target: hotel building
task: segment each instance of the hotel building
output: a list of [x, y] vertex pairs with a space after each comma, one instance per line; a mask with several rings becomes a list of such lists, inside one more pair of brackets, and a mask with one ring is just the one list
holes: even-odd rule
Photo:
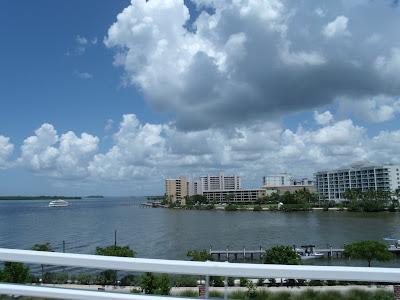
[[263, 178], [263, 186], [268, 187], [287, 186], [291, 185], [293, 181], [293, 178], [291, 174], [286, 173], [282, 173], [282, 174], [271, 175], [265, 176]]
[[168, 201], [174, 203], [178, 202], [183, 204], [185, 198], [188, 194], [188, 190], [189, 184], [185, 177], [181, 176], [179, 178], [175, 179], [166, 179], [165, 182], [165, 186], [166, 196]]
[[219, 190], [209, 191], [203, 192], [203, 196], [205, 196], [209, 202], [220, 203], [227, 203], [225, 202], [234, 203], [240, 203], [245, 204], [254, 203], [261, 197], [265, 196], [265, 190], [261, 189], [243, 189], [241, 190], [234, 190], [230, 191], [226, 190]]
[[[203, 176], [199, 178], [201, 180], [193, 181], [183, 176], [177, 178], [165, 180], [165, 194], [169, 202], [176, 203], [185, 204], [185, 198], [194, 195], [203, 195], [210, 199], [224, 199], [226, 193], [232, 193], [230, 192], [240, 191], [237, 195], [235, 199], [241, 199], [246, 202], [248, 198], [254, 199], [254, 192], [246, 191], [241, 190], [241, 180], [239, 176], [234, 175], [230, 176], [226, 176], [221, 172], [218, 176]], [[217, 194], [209, 194], [209, 192], [214, 192]]]
[[286, 192], [290, 192], [292, 193], [296, 191], [303, 190], [307, 190], [310, 192], [314, 193], [315, 191], [314, 181], [307, 178], [295, 179], [291, 174], [287, 173], [281, 173], [283, 174], [269, 175], [263, 177], [263, 189], [265, 189], [267, 194], [277, 193], [282, 194]]
[[345, 191], [349, 189], [357, 189], [361, 191], [375, 190], [378, 191], [388, 191], [393, 192], [400, 188], [400, 166], [398, 165], [371, 165], [369, 166], [356, 166], [349, 168], [340, 169], [328, 171], [320, 171], [315, 174], [315, 183], [318, 195], [320, 200], [326, 200], [341, 201], [346, 200], [344, 196]]
[[215, 176], [211, 176], [209, 175], [200, 177], [201, 187], [201, 188], [203, 192], [214, 191], [220, 191], [224, 190], [229, 191], [240, 190], [241, 188], [241, 179], [240, 177], [235, 175], [229, 176], [225, 176], [224, 173], [220, 173], [219, 175]]

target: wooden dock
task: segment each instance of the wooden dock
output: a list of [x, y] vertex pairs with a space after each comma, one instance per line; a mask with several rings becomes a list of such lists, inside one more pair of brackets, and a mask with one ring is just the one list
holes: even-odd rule
[[[244, 248], [240, 250], [232, 250], [228, 248], [223, 250], [215, 250], [211, 246], [208, 253], [219, 261], [227, 261], [232, 260], [236, 261], [241, 260], [245, 261], [248, 260], [262, 260], [266, 249], [261, 246], [259, 249], [248, 249]], [[343, 256], [344, 248], [338, 248], [329, 247], [325, 248], [314, 248], [314, 252], [323, 253], [326, 257], [331, 258], [342, 258]], [[305, 249], [294, 247], [297, 253], [302, 253]]]
[[[232, 260], [235, 261], [258, 260], [262, 260], [265, 253], [266, 248], [260, 246], [259, 249], [249, 249], [245, 248], [238, 250], [232, 250], [228, 248], [221, 250], [215, 250], [211, 246], [208, 253], [219, 261], [228, 261]], [[326, 248], [318, 248], [316, 247], [312, 249], [316, 253], [323, 253], [326, 258], [344, 258], [344, 248], [338, 248], [332, 247], [328, 245]], [[388, 250], [394, 254], [400, 255], [400, 248], [393, 248], [389, 247]], [[304, 252], [304, 248], [299, 248], [294, 245], [293, 247], [299, 255]]]

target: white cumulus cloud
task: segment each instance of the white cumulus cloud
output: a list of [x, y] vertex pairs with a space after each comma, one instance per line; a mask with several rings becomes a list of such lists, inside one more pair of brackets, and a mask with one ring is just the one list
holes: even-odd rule
[[327, 24], [322, 31], [324, 36], [328, 38], [332, 38], [340, 36], [347, 36], [351, 35], [349, 31], [348, 30], [348, 23], [349, 19], [347, 17], [343, 16], [338, 16], [335, 20]]
[[326, 125], [332, 122], [334, 118], [331, 112], [330, 111], [326, 111], [322, 113], [318, 113], [318, 111], [314, 111], [314, 120], [318, 123], [316, 124], [322, 125]]
[[11, 142], [10, 144], [10, 139], [7, 137], [0, 135], [0, 170], [8, 167], [10, 162], [9, 163], [9, 159], [12, 154], [14, 149], [14, 146]]
[[382, 95], [374, 97], [363, 99], [357, 102], [354, 102], [348, 99], [342, 99], [339, 103], [339, 108], [343, 114], [354, 115], [366, 121], [373, 123], [380, 123], [392, 120], [400, 113], [400, 97], [393, 98]]
[[46, 123], [35, 131], [35, 135], [29, 137], [25, 139], [21, 148], [21, 155], [18, 160], [19, 164], [35, 172], [46, 174], [53, 177], [72, 178], [87, 177], [87, 165], [93, 154], [97, 149], [99, 138], [83, 132], [79, 138], [71, 131], [59, 136], [53, 125]]
[[[388, 13], [391, 4], [384, 1], [363, 1], [349, 5], [345, 0], [325, 3], [323, 9], [319, 1], [312, 0], [304, 2], [277, 0], [268, 1], [260, 0], [194, 0], [200, 13], [197, 17], [191, 16], [183, 0], [134, 0], [120, 13], [109, 28], [104, 44], [115, 51], [115, 65], [123, 68], [128, 83], [137, 86], [143, 93], [144, 97], [155, 109], [173, 114], [176, 127], [182, 130], [197, 130], [236, 126], [278, 117], [294, 111], [313, 109], [331, 103], [341, 97], [346, 96], [356, 102], [360, 98], [380, 95], [393, 96], [400, 92], [400, 84], [397, 74], [397, 52], [390, 48], [395, 48], [396, 33], [394, 29], [400, 26], [400, 19]], [[370, 43], [367, 48], [364, 43], [372, 34], [364, 24], [371, 21], [373, 15], [378, 19], [385, 18], [386, 22], [375, 24], [373, 34], [377, 36], [387, 35], [388, 44]], [[321, 30], [326, 39], [321, 38]], [[203, 10], [205, 6], [213, 9]], [[325, 23], [329, 17], [332, 21]], [[349, 27], [351, 19], [351, 34]]]
[[[325, 115], [323, 123], [316, 129], [299, 126], [296, 130], [284, 128], [281, 124], [274, 122], [258, 122], [254, 124], [235, 126], [231, 128], [215, 128], [196, 131], [182, 131], [172, 123], [156, 124], [142, 122], [133, 114], [125, 114], [113, 136], [111, 147], [99, 152], [99, 138], [84, 132], [79, 136], [71, 131], [61, 134], [50, 124], [44, 124], [36, 130], [33, 136], [26, 138], [21, 148], [21, 155], [18, 161], [18, 165], [26, 168], [37, 174], [60, 180], [65, 179], [80, 182], [87, 181], [106, 184], [115, 183], [133, 185], [137, 184], [151, 192], [154, 186], [162, 190], [163, 179], [170, 176], [187, 175], [197, 176], [202, 174], [213, 173], [223, 170], [230, 173], [240, 173], [252, 187], [261, 183], [259, 179], [267, 173], [289, 171], [299, 175], [311, 175], [316, 171], [323, 168], [337, 168], [340, 161], [344, 165], [366, 159], [378, 163], [400, 163], [399, 155], [400, 130], [382, 131], [369, 138], [366, 127], [357, 125], [350, 119], [336, 121], [326, 113], [317, 115]], [[11, 156], [12, 148], [7, 139], [0, 138], [0, 149], [8, 148], [6, 156], [0, 150], [0, 158]]]

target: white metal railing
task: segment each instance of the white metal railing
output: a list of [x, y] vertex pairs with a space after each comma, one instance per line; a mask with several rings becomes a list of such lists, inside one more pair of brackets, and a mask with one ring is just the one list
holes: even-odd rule
[[[211, 276], [237, 277], [256, 278], [282, 278], [326, 280], [381, 282], [388, 282], [395, 283], [400, 282], [400, 268], [394, 268], [340, 267], [336, 266], [273, 265], [261, 264], [245, 264], [221, 262], [203, 262], [134, 258], [113, 257], [81, 254], [77, 254], [8, 249], [0, 248], [0, 261], [9, 261], [26, 263], [82, 267], [87, 268], [120, 270], [136, 272], [147, 272], [190, 275], [205, 275], [207, 280]], [[32, 286], [23, 286], [8, 284], [0, 284], [0, 294], [17, 294], [22, 295], [48, 297], [60, 299], [144, 299], [149, 299], [147, 296], [86, 291], [63, 289], [48, 288]], [[157, 298], [151, 295], [152, 300]]]

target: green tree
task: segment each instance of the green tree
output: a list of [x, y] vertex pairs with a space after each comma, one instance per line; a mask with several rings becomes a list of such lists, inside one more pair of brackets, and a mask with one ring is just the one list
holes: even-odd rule
[[208, 200], [206, 196], [202, 195], [193, 195], [189, 197], [191, 204], [200, 204], [200, 205], [204, 204], [208, 204]]
[[231, 193], [227, 194], [224, 196], [224, 202], [230, 204], [232, 201], [233, 203], [234, 198], [234, 194], [229, 194]]
[[293, 194], [288, 191], [287, 191], [283, 194], [282, 199], [283, 204], [296, 204], [296, 199]]
[[157, 287], [156, 282], [156, 278], [152, 273], [148, 272], [147, 272], [141, 276], [140, 285], [141, 289], [143, 290], [145, 294], [153, 294]]
[[359, 200], [360, 199], [361, 191], [358, 189], [346, 189], [343, 195], [346, 200], [350, 202], [355, 202]]
[[24, 264], [16, 262], [5, 262], [4, 264], [4, 268], [2, 272], [2, 281], [6, 282], [15, 283], [26, 283], [30, 281], [30, 279], [29, 268], [24, 265]]
[[171, 287], [171, 281], [170, 276], [169, 276], [166, 274], [162, 274], [156, 277], [156, 289], [155, 293], [159, 295], [169, 295]]
[[127, 246], [119, 246], [114, 245], [103, 248], [99, 247], [96, 248], [96, 255], [107, 256], [126, 257], [135, 257], [136, 253]]
[[93, 276], [91, 274], [85, 273], [81, 273], [76, 276], [76, 280], [81, 284], [87, 285], [91, 284], [94, 280]]
[[238, 209], [239, 208], [235, 205], [233, 204], [229, 204], [225, 206], [224, 210], [227, 211], [237, 211]]
[[115, 270], [106, 270], [99, 273], [96, 279], [97, 282], [102, 285], [112, 285], [110, 284], [116, 285], [117, 281], [117, 271]]
[[298, 254], [293, 248], [289, 246], [279, 245], [266, 250], [264, 257], [264, 263], [267, 264], [274, 264], [291, 265], [295, 265], [300, 264], [301, 260]]
[[[121, 246], [113, 245], [104, 248], [98, 247], [96, 249], [96, 255], [106, 256], [125, 257], [135, 257], [135, 252], [128, 247], [130, 246]], [[117, 271], [113, 270], [107, 270], [102, 272], [101, 273], [99, 279], [100, 280], [105, 283], [102, 284], [107, 284], [111, 281], [115, 285], [117, 281]]]
[[[46, 243], [44, 244], [37, 244], [33, 245], [32, 250], [37, 251], [50, 252], [54, 251], [53, 250], [50, 243]], [[44, 266], [45, 265], [41, 264], [41, 277], [43, 282], [46, 282], [44, 274]]]
[[146, 295], [147, 294], [169, 295], [169, 294], [171, 287], [171, 280], [169, 276], [165, 274], [164, 274], [157, 276], [149, 272], [147, 272], [141, 276], [140, 282], [140, 286]]
[[268, 198], [268, 202], [272, 203], [273, 204], [277, 204], [281, 202], [281, 196], [276, 192], [272, 193]]
[[371, 263], [373, 260], [382, 261], [387, 261], [393, 259], [393, 255], [389, 252], [386, 245], [382, 243], [375, 241], [362, 241], [360, 242], [356, 242], [345, 246], [344, 256], [354, 259], [366, 260], [368, 263], [368, 267], [371, 267]]
[[192, 261], [212, 261], [213, 259], [212, 255], [206, 250], [191, 250], [187, 252], [187, 256], [191, 258]]

